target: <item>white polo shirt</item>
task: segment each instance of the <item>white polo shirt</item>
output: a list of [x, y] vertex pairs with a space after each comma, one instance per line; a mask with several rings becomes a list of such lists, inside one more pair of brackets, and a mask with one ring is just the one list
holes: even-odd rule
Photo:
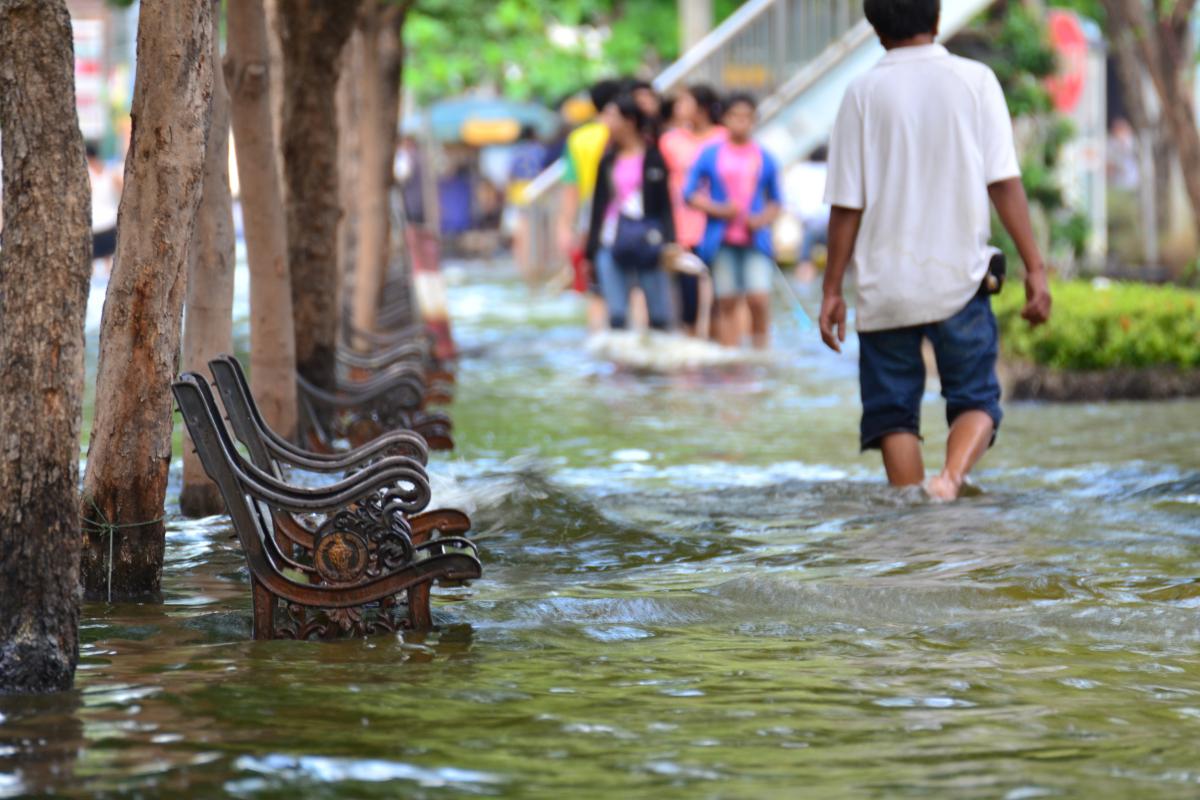
[[831, 136], [826, 201], [832, 205], [864, 211], [851, 265], [858, 275], [857, 328], [867, 332], [945, 321], [963, 309], [978, 290], [989, 264], [990, 214], [988, 185], [1020, 175], [1010, 118], [1001, 86], [991, 69], [980, 63], [951, 55], [942, 45], [934, 45], [892, 49], [868, 72], [854, 81], [846, 93]]

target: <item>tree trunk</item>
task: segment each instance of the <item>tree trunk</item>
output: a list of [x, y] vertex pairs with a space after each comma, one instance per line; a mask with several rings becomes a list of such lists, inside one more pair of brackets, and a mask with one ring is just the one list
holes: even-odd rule
[[336, 96], [339, 137], [338, 175], [340, 204], [342, 211], [338, 229], [338, 268], [341, 286], [345, 291], [352, 285], [358, 238], [358, 193], [360, 164], [359, 129], [360, 112], [358, 75], [361, 70], [361, 34], [356, 30], [343, 53], [343, 60]]
[[250, 271], [251, 315], [250, 379], [252, 392], [268, 424], [282, 435], [291, 438], [295, 432], [298, 412], [295, 379], [295, 345], [291, 304], [291, 279], [287, 264], [287, 238], [273, 132], [270, 94], [271, 80], [268, 29], [263, 0], [242, 0], [228, 5], [228, 39], [225, 70], [232, 97], [232, 119], [236, 150], [247, 257]]
[[71, 687], [78, 655], [79, 567], [78, 465], [84, 370], [84, 322], [91, 265], [90, 188], [75, 106], [72, 30], [64, 0], [0, 0], [0, 129], [3, 163], [4, 246], [0, 255], [0, 539], [0, 694], [61, 691]]
[[178, 369], [181, 313], [186, 279], [187, 253], [201, 196], [213, 79], [211, 0], [144, 0], [141, 5], [138, 35], [138, 64], [132, 107], [133, 127], [118, 220], [117, 248], [102, 318], [95, 416], [88, 453], [82, 508], [86, 524], [82, 569], [85, 594], [90, 598], [159, 598], [165, 535], [163, 516], [171, 449], [173, 416], [170, 385]]
[[359, 0], [347, 0], [336, 4], [321, 0], [279, 0], [285, 90], [283, 132], [283, 151], [287, 201], [288, 256], [291, 275], [298, 372], [321, 388], [334, 389], [338, 319], [337, 229], [339, 216], [337, 168], [337, 123], [334, 104], [341, 51], [355, 25]]
[[275, 172], [279, 183], [279, 196], [286, 202], [287, 189], [284, 179], [284, 169], [282, 151], [285, 89], [284, 91], [284, 65], [280, 33], [281, 27], [279, 7], [280, 0], [264, 0], [267, 33], [269, 73], [269, 104], [271, 115], [272, 141], [274, 145]]
[[399, 5], [388, 6], [383, 12], [382, 17], [380, 45], [380, 62], [384, 91], [384, 105], [382, 121], [385, 146], [388, 156], [385, 166], [385, 185], [389, 192], [395, 184], [393, 165], [398, 143], [403, 85], [403, 73], [405, 52], [403, 34], [408, 12], [413, 4], [410, 0]]
[[[209, 361], [218, 355], [232, 352], [232, 312], [235, 262], [235, 239], [228, 165], [229, 148], [230, 102], [221, 70], [214, 69], [210, 128], [205, 159], [202, 195], [188, 256], [183, 343], [183, 362], [185, 370], [207, 374]], [[180, 498], [180, 510], [186, 517], [204, 517], [222, 513], [225, 507], [216, 485], [207, 476], [184, 429], [183, 482]], [[220, 2], [215, 0], [213, 12], [212, 64], [219, 64]]]
[[357, 64], [358, 94], [361, 103], [357, 127], [360, 146], [360, 165], [357, 198], [357, 231], [352, 318], [355, 328], [369, 332], [375, 329], [379, 300], [387, 264], [389, 234], [388, 183], [384, 169], [391, 164], [392, 154], [386, 151], [393, 139], [384, 132], [386, 100], [381, 58], [382, 18], [379, 0], [367, 0], [367, 5], [360, 17], [360, 26], [356, 40], [361, 63]]

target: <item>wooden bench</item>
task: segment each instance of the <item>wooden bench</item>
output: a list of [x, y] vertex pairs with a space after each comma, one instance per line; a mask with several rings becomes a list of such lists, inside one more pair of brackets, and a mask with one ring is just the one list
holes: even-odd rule
[[[358, 448], [343, 453], [327, 454], [309, 452], [290, 443], [267, 425], [253, 397], [242, 364], [232, 355], [224, 354], [208, 363], [234, 436], [247, 448], [252, 463], [279, 478], [283, 478], [283, 469], [289, 466], [312, 472], [325, 473], [353, 472], [383, 457], [407, 457], [414, 461], [413, 467], [427, 464], [428, 452], [423, 436], [410, 431], [392, 431]], [[443, 509], [422, 512], [408, 517], [414, 541], [421, 542], [433, 535], [464, 535], [470, 531], [470, 519], [462, 511]], [[312, 533], [286, 515], [276, 512], [277, 528], [294, 543], [310, 550]]]
[[[234, 445], [206, 380], [195, 373], [184, 373], [173, 385], [173, 392], [203, 466], [222, 494], [250, 570], [253, 596], [253, 632], [256, 639], [285, 638], [331, 638], [408, 630], [425, 630], [433, 625], [429, 606], [430, 586], [436, 581], [459, 581], [477, 578], [483, 573], [474, 544], [464, 537], [415, 538], [407, 516], [423, 509], [430, 491], [419, 462], [406, 456], [388, 456], [364, 465], [349, 478], [318, 488], [295, 487], [243, 458]], [[311, 548], [285, 548], [276, 539], [275, 513], [321, 515], [322, 521], [311, 534]]]

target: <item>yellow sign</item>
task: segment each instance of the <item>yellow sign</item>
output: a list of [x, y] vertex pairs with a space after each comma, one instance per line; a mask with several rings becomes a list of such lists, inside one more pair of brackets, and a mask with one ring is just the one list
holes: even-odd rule
[[497, 120], [469, 119], [462, 125], [461, 134], [463, 142], [469, 145], [477, 147], [489, 145], [510, 143], [516, 140], [520, 133], [520, 124], [516, 120], [510, 119]]

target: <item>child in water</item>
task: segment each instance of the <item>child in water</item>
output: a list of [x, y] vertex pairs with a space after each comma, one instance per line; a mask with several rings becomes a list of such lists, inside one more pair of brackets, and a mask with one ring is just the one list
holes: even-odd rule
[[710, 265], [717, 308], [717, 335], [721, 345], [740, 346], [743, 332], [738, 322], [740, 306], [744, 303], [749, 312], [752, 341], [756, 348], [766, 348], [769, 340], [770, 293], [776, 267], [773, 258], [771, 226], [780, 214], [781, 200], [776, 161], [751, 138], [756, 118], [756, 102], [748, 94], [733, 94], [726, 102], [724, 122], [728, 137], [726, 141], [709, 146], [700, 155], [690, 174], [683, 196], [690, 205], [706, 214], [707, 222], [703, 239], [696, 252]]
[[952, 55], [936, 42], [940, 7], [939, 0], [865, 0], [865, 11], [887, 53], [873, 69], [853, 82], [847, 90], [831, 138], [826, 200], [832, 207], [820, 329], [824, 343], [839, 353], [846, 336], [846, 308], [842, 286], [847, 266], [856, 268], [862, 404], [861, 447], [881, 450], [890, 483], [899, 487], [925, 483], [920, 436], [920, 408], [926, 380], [921, 341], [929, 339], [934, 347], [950, 429], [943, 471], [925, 484], [926, 491], [937, 500], [956, 499], [969, 472], [994, 441], [1002, 416], [997, 375], [998, 331], [985, 281], [991, 256], [989, 198], [1025, 262], [1027, 303], [1022, 316], [1034, 326], [1049, 320], [1051, 304], [1044, 265], [1033, 236], [1005, 98], [995, 74], [985, 65]]

